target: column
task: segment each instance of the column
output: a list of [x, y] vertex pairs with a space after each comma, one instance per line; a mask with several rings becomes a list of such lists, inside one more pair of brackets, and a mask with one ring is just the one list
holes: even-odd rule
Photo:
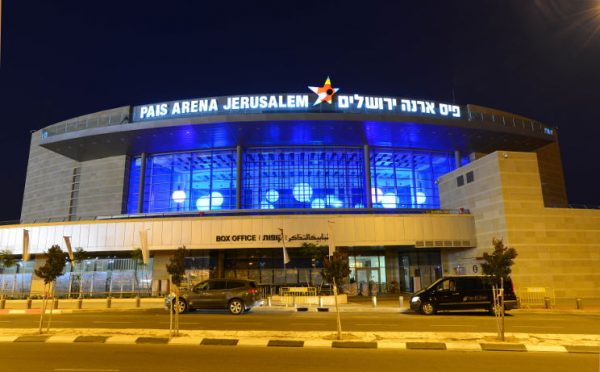
[[141, 155], [140, 177], [139, 181], [138, 198], [137, 213], [143, 213], [144, 194], [145, 184], [145, 173], [146, 167], [147, 153], [143, 152]]
[[455, 160], [455, 164], [456, 168], [454, 169], [457, 169], [461, 167], [461, 154], [460, 150], [455, 150], [454, 152]]
[[236, 165], [236, 209], [241, 209], [242, 181], [242, 148], [239, 144], [236, 149], [237, 150]]
[[371, 166], [370, 159], [370, 149], [367, 143], [364, 147], [364, 164], [365, 184], [366, 204], [366, 208], [373, 208], [372, 203], [371, 188], [371, 173], [370, 164]]

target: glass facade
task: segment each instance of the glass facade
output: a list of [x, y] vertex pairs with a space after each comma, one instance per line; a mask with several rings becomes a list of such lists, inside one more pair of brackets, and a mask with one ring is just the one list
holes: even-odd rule
[[242, 208], [249, 209], [309, 208], [355, 208], [364, 207], [364, 163], [362, 148], [296, 148], [259, 148], [246, 150], [244, 155], [243, 172], [243, 199]]
[[[241, 155], [241, 199], [238, 204], [243, 209], [322, 208], [363, 208], [367, 206], [366, 199], [369, 194], [374, 208], [413, 208], [436, 209], [440, 207], [436, 179], [440, 176], [455, 169], [453, 153], [419, 151], [391, 148], [370, 148], [371, 191], [367, 192], [365, 182], [365, 162], [363, 147], [314, 147], [289, 147], [245, 148]], [[236, 148], [203, 151], [148, 155], [146, 162], [144, 177], [143, 213], [163, 212], [227, 210], [236, 209], [237, 173], [238, 169]], [[127, 205], [127, 213], [137, 213], [142, 166], [140, 156], [131, 159]]]
[[[234, 148], [227, 150], [219, 150], [179, 153], [152, 155], [148, 156], [146, 164], [144, 188], [143, 212], [204, 211], [226, 209], [235, 209], [236, 187], [236, 152]], [[141, 167], [141, 157], [132, 158], [127, 209], [129, 214], [137, 212], [138, 195]]]
[[388, 149], [372, 148], [371, 153], [371, 195], [373, 207], [378, 208], [416, 208], [435, 209], [440, 208], [438, 190], [435, 182], [438, 177], [454, 169], [454, 157], [448, 153], [436, 153], [395, 149]]

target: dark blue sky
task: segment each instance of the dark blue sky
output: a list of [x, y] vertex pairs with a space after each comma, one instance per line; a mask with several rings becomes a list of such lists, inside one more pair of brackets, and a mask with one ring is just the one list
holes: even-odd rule
[[4, 2], [2, 16], [2, 65], [0, 69], [0, 147], [2, 184], [0, 220], [19, 219], [29, 142], [30, 131], [68, 118], [113, 107], [185, 98], [232, 94], [306, 91], [306, 86], [321, 83], [328, 74], [343, 91], [452, 101], [452, 90], [458, 104], [474, 103], [513, 112], [558, 126], [569, 199], [573, 203], [600, 204], [595, 175], [600, 174], [600, 93], [600, 33], [600, 9], [596, 0], [392, 1], [217, 1], [74, 1], [20, 0]]

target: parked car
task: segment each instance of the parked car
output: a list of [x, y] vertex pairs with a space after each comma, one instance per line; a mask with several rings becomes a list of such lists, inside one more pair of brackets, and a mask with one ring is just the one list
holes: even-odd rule
[[[210, 279], [188, 288], [181, 289], [178, 303], [174, 305], [174, 311], [183, 313], [189, 310], [200, 309], [226, 309], [232, 314], [238, 315], [244, 312], [248, 312], [254, 307], [260, 306], [264, 303], [262, 297], [259, 291], [256, 282], [250, 280], [232, 279]], [[165, 309], [170, 310], [172, 301], [174, 301], [174, 295], [168, 295], [165, 300]]]
[[[485, 309], [491, 312], [494, 312], [492, 287], [488, 277], [484, 276], [449, 276], [439, 279], [426, 288], [416, 292], [411, 296], [410, 305], [412, 310], [428, 315], [434, 314], [438, 311], [449, 310], [458, 310]], [[506, 311], [517, 307], [517, 300], [511, 279], [504, 283], [504, 305]]]

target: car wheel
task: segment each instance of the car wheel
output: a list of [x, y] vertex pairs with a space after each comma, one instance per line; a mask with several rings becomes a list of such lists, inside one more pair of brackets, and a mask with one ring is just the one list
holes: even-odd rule
[[180, 314], [184, 313], [189, 309], [185, 300], [181, 298], [179, 298], [178, 301], [173, 303], [173, 311], [178, 313]]
[[436, 313], [436, 309], [434, 305], [430, 302], [424, 302], [421, 306], [421, 312], [425, 315], [432, 315]]
[[228, 309], [231, 314], [238, 315], [242, 313], [243, 313], [245, 308], [242, 300], [238, 299], [233, 299], [229, 301], [228, 305]]

